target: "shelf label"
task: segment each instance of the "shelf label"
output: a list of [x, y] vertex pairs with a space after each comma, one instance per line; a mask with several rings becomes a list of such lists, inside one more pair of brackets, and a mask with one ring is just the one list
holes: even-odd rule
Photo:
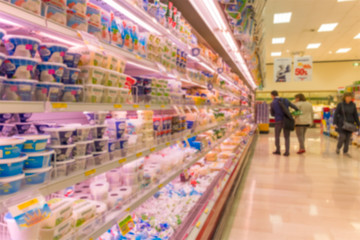
[[122, 105], [120, 104], [114, 104], [114, 108], [117, 109], [121, 109], [122, 107]]
[[168, 142], [167, 141], [166, 146], [170, 146], [170, 142]]
[[143, 154], [144, 153], [140, 152], [136, 154], [137, 159], [138, 158], [142, 156]]
[[124, 210], [127, 212], [130, 212], [130, 207]]
[[131, 215], [128, 215], [125, 219], [121, 220], [118, 225], [120, 229], [122, 235], [124, 236], [134, 228], [134, 223], [132, 218]]
[[208, 213], [209, 209], [207, 207], [204, 212], [206, 215]]
[[8, 207], [9, 211], [13, 217], [20, 229], [25, 229], [35, 225], [48, 218], [51, 216], [51, 211], [44, 197], [40, 195], [37, 196], [31, 199], [10, 207]]
[[163, 184], [159, 184], [158, 187], [158, 189], [161, 189], [163, 186]]
[[154, 147], [150, 149], [150, 151], [151, 153], [155, 151], [157, 149]]
[[197, 228], [199, 228], [201, 224], [201, 222], [199, 220], [196, 225]]
[[162, 105], [159, 107], [164, 108], [165, 108], [165, 105]]
[[119, 160], [120, 165], [121, 164], [125, 163], [127, 159], [125, 158], [123, 158]]
[[139, 106], [138, 104], [134, 104], [133, 107], [134, 108], [136, 109], [140, 107]]
[[147, 105], [149, 104], [145, 105], [146, 110], [147, 109], [151, 108], [151, 105]]
[[89, 176], [95, 174], [96, 173], [96, 169], [93, 169], [89, 170], [85, 172], [85, 176]]
[[68, 107], [67, 103], [52, 103], [52, 108], [57, 109], [67, 108]]

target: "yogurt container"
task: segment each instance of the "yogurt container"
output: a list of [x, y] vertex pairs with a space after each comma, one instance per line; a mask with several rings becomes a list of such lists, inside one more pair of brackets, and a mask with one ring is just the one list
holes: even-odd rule
[[23, 123], [19, 122], [21, 123], [15, 123], [15, 125], [17, 129], [18, 134], [29, 134], [30, 132], [30, 128], [31, 130], [32, 123]]
[[114, 87], [104, 87], [104, 90], [102, 102], [105, 103], [117, 103], [119, 98], [120, 90], [118, 88]]
[[94, 139], [94, 144], [96, 153], [97, 152], [107, 152], [108, 150], [109, 138], [107, 137], [105, 137], [101, 139]]
[[68, 51], [68, 47], [60, 44], [52, 43], [41, 43], [39, 47], [39, 54], [43, 62], [47, 62], [62, 63], [64, 62], [64, 58], [67, 51]]
[[68, 238], [65, 236], [68, 235], [73, 231], [73, 220], [74, 219], [70, 218], [60, 223], [57, 227], [51, 228], [44, 228], [40, 229], [39, 234], [39, 239], [64, 239]]
[[21, 7], [36, 14], [40, 15], [41, 11], [41, 1], [39, 0], [10, 0], [11, 3], [17, 5], [15, 6]]
[[93, 138], [101, 139], [103, 138], [106, 131], [108, 127], [109, 126], [104, 124], [102, 125], [95, 125], [94, 131]]
[[18, 79], [8, 79], [4, 81], [4, 89], [2, 98], [3, 100], [22, 101], [32, 101], [34, 98], [35, 89], [37, 81], [36, 80]]
[[30, 79], [34, 78], [35, 70], [38, 63], [35, 59], [25, 57], [13, 56], [8, 56], [3, 62], [3, 63], [2, 67], [6, 75], [10, 80], [10, 78], [19, 79]]
[[62, 94], [62, 93], [64, 86], [62, 83], [48, 82], [41, 82], [36, 84], [35, 97], [36, 100], [39, 101], [49, 101], [56, 102], [60, 101]]
[[5, 220], [10, 235], [10, 239], [19, 240], [17, 239], [26, 240], [31, 240], [38, 239], [39, 235], [40, 225], [36, 224], [30, 227], [25, 228], [20, 230], [19, 226], [15, 220], [12, 216], [10, 212], [4, 216], [4, 222]]
[[[18, 35], [6, 35], [3, 39], [4, 44], [7, 51], [10, 56], [16, 56], [30, 58], [34, 58], [36, 53], [38, 49], [38, 47], [41, 42], [40, 40], [35, 38], [26, 36]], [[24, 1], [22, 0], [22, 2], [33, 2], [31, 1]], [[37, 2], [41, 2], [38, 0], [34, 1]], [[17, 0], [15, 1], [19, 1], [21, 0]]]
[[44, 129], [44, 132], [50, 135], [50, 144], [53, 145], [64, 145], [69, 144], [73, 135], [73, 133], [75, 130], [75, 128], [73, 127], [56, 127], [52, 128], [48, 128]]
[[46, 202], [47, 203], [52, 213], [50, 217], [44, 220], [41, 224], [42, 228], [54, 228], [68, 219], [71, 219], [72, 211], [73, 211], [72, 202], [74, 200], [67, 198], [53, 198]]
[[32, 113], [20, 113], [16, 115], [15, 115], [19, 121], [23, 123], [26, 122], [27, 122], [27, 121], [30, 117], [31, 119]]
[[45, 150], [47, 143], [50, 137], [49, 135], [22, 135], [18, 137], [25, 139], [24, 145], [22, 150], [24, 153], [41, 152]]
[[53, 163], [54, 167], [54, 171], [55, 177], [60, 177], [67, 176], [73, 172], [74, 172], [76, 166], [75, 165], [75, 159], [70, 159], [70, 160], [59, 162], [57, 162]]
[[6, 75], [5, 74], [2, 68], [2, 64], [3, 62], [7, 57], [5, 54], [1, 53], [0, 54], [0, 76]]
[[101, 8], [93, 4], [88, 2], [87, 5], [86, 14], [88, 18], [88, 21], [92, 24], [97, 25], [95, 26], [100, 26], [101, 22]]
[[44, 62], [37, 65], [36, 74], [38, 78], [41, 82], [56, 82], [60, 83], [62, 79], [66, 66], [66, 65], [60, 63], [56, 63]]
[[5, 159], [16, 158], [20, 157], [25, 141], [25, 139], [21, 138], [0, 138], [0, 162], [1, 160], [1, 159]]
[[107, 162], [110, 161], [110, 157], [108, 151], [107, 152], [108, 149], [105, 150], [107, 151], [100, 152], [97, 152], [93, 154], [95, 165], [102, 165], [102, 164]]
[[87, 6], [87, 0], [67, 0], [67, 6], [68, 8], [73, 10], [78, 13], [85, 15], [86, 14]]
[[66, 14], [66, 8], [62, 7], [56, 3], [51, 1], [50, 2], [49, 4], [42, 4], [41, 13], [41, 15], [46, 17], [46, 19], [50, 20], [62, 25], [66, 25], [66, 19], [67, 21]]
[[110, 42], [110, 27], [111, 17], [110, 13], [106, 11], [103, 9], [101, 9], [101, 37], [100, 39], [108, 43]]
[[101, 103], [104, 93], [104, 88], [106, 87], [99, 85], [89, 84], [84, 86], [85, 88], [85, 101], [91, 103]]
[[99, 85], [103, 84], [103, 81], [105, 76], [106, 70], [100, 67], [88, 66], [84, 67], [80, 67], [79, 83], [82, 84], [90, 84]]
[[87, 32], [88, 26], [87, 20], [85, 15], [81, 13], [74, 12], [70, 10], [68, 10], [67, 13], [67, 26], [75, 30]]
[[94, 35], [96, 38], [101, 39], [101, 37], [102, 31], [101, 26], [95, 25], [89, 22], [88, 25], [88, 31], [86, 31], [90, 34]]
[[79, 126], [75, 126], [76, 129], [73, 134], [73, 142], [85, 141], [89, 139], [90, 137], [90, 132], [93, 127], [94, 126], [86, 125], [83, 125]]
[[65, 53], [64, 62], [62, 62], [68, 66], [66, 67], [72, 68], [76, 68], [78, 67], [81, 56], [81, 54], [80, 53], [70, 52], [69, 51]]
[[4, 113], [0, 114], [0, 123], [4, 123], [9, 120], [13, 118], [14, 114], [10, 113]]
[[118, 87], [119, 85], [120, 78], [120, 74], [118, 72], [110, 70], [107, 70], [105, 73], [103, 84], [104, 86], [113, 87]]
[[24, 161], [28, 158], [27, 155], [23, 154], [21, 156], [17, 158], [5, 159], [0, 160], [0, 178], [8, 177], [12, 177], [23, 173], [23, 171]]
[[101, 67], [103, 63], [105, 57], [103, 53], [92, 49], [93, 48], [83, 47], [78, 47], [80, 48], [75, 48], [72, 50], [81, 54], [80, 65], [83, 66], [97, 66]]
[[56, 162], [60, 162], [67, 161], [73, 158], [74, 154], [74, 149], [76, 145], [74, 144], [70, 144], [72, 145], [53, 145], [49, 147], [51, 149], [55, 151], [56, 161]]
[[67, 84], [76, 84], [78, 80], [80, 73], [80, 69], [76, 68], [65, 68], [64, 74], [62, 79], [62, 83]]
[[61, 100], [64, 102], [83, 102], [84, 98], [84, 87], [81, 85], [64, 85], [63, 95], [62, 96]]
[[56, 124], [44, 123], [34, 123], [34, 125], [39, 135], [40, 134], [45, 134], [44, 129], [52, 127], [55, 127]]
[[90, 155], [78, 156], [75, 157], [76, 171], [78, 171], [86, 169], [87, 161], [87, 159], [92, 158], [93, 158], [93, 156], [91, 153]]
[[55, 152], [52, 150], [48, 150], [46, 151], [31, 153], [27, 153], [27, 157], [28, 156], [24, 163], [24, 169], [32, 169], [45, 168], [51, 166], [51, 160]]
[[75, 149], [74, 153], [75, 152], [74, 156], [79, 157], [79, 156], [83, 156], [91, 154], [93, 151], [94, 141], [92, 140], [87, 141], [78, 142], [74, 145], [76, 145]]
[[23, 180], [25, 175], [23, 174], [19, 174], [21, 175], [14, 176], [12, 177], [0, 178], [0, 195], [5, 195], [14, 193], [19, 191], [21, 187], [22, 183]]
[[73, 209], [74, 209], [72, 218], [74, 219], [74, 225], [76, 229], [86, 223], [94, 217], [96, 213], [96, 202], [82, 199], [80, 199], [73, 202]]
[[39, 184], [43, 183], [49, 179], [52, 168], [53, 167], [49, 167], [45, 168], [31, 169], [26, 169], [24, 170], [25, 176], [25, 180], [26, 184]]
[[1, 124], [2, 132], [1, 132], [4, 137], [9, 137], [13, 136], [17, 134], [17, 130], [15, 124]]
[[2, 44], [2, 40], [5, 35], [6, 35], [6, 31], [4, 29], [0, 29], [0, 44]]

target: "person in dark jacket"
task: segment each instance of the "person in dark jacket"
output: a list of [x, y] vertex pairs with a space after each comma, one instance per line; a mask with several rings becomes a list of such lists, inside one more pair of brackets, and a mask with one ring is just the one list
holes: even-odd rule
[[285, 146], [286, 150], [285, 151], [284, 156], [289, 156], [290, 154], [289, 149], [290, 151], [290, 133], [291, 131], [287, 129], [284, 129], [284, 124], [283, 120], [285, 116], [285, 114], [282, 109], [278, 101], [282, 101], [288, 109], [290, 107], [296, 110], [298, 110], [298, 108], [287, 99], [283, 98], [280, 98], [278, 92], [274, 90], [271, 94], [273, 100], [271, 104], [271, 115], [275, 117], [275, 139], [276, 151], [272, 153], [276, 155], [281, 155], [280, 148], [280, 135], [282, 130], [284, 130]]
[[[342, 147], [344, 146], [343, 152], [345, 156], [350, 157], [352, 156], [348, 153], [350, 141], [351, 140], [352, 132], [347, 131], [343, 129], [344, 121], [354, 124], [356, 123], [359, 128], [360, 126], [359, 116], [357, 110], [356, 105], [352, 100], [352, 93], [348, 92], [344, 94], [343, 102], [339, 103], [337, 106], [334, 116], [334, 120], [333, 122], [336, 128], [336, 130], [339, 134], [338, 142], [337, 146], [336, 153], [339, 154]], [[345, 114], [345, 118], [344, 120], [344, 116]]]

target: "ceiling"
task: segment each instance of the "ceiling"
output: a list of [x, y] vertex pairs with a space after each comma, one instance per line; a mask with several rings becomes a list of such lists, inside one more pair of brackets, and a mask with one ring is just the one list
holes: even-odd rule
[[[337, 2], [337, 0], [268, 0], [264, 13], [265, 27], [266, 63], [272, 63], [275, 57], [271, 57], [271, 52], [282, 52], [281, 57], [292, 57], [294, 52], [303, 52], [304, 55], [311, 55], [314, 61], [326, 61], [349, 60], [360, 59], [360, 39], [354, 39], [355, 36], [360, 33], [360, 0], [341, 2]], [[275, 13], [283, 13], [286, 12], [293, 12], [290, 23], [273, 24], [273, 18]], [[328, 23], [335, 23], [339, 23], [333, 32], [318, 32], [320, 25]], [[285, 44], [272, 44], [272, 38], [277, 38], [280, 37], [286, 37]], [[307, 45], [311, 43], [322, 43], [318, 49], [306, 49]], [[339, 48], [352, 48], [348, 53], [335, 53]]]

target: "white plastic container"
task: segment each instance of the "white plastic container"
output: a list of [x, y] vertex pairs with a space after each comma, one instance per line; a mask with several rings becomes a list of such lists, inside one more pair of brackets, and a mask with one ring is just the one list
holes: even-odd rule
[[45, 229], [40, 229], [39, 234], [39, 239], [44, 240], [50, 239], [48, 240], [55, 239], [63, 239], [63, 237], [69, 234], [73, 229], [72, 224], [73, 226], [73, 219], [71, 218], [68, 219], [58, 225], [57, 227]]
[[104, 93], [104, 89], [105, 87], [100, 85], [88, 84], [89, 85], [85, 85], [85, 101], [91, 103], [101, 103]]
[[39, 236], [40, 224], [36, 224], [28, 228], [22, 229], [20, 230], [16, 222], [9, 212], [4, 217], [4, 221], [6, 222], [8, 229], [8, 230], [10, 234], [10, 238], [13, 240], [32, 240], [39, 239]]
[[59, 177], [66, 176], [74, 172], [75, 168], [75, 163], [74, 165], [75, 159], [71, 159], [71, 160], [59, 162], [54, 163], [54, 173], [56, 177]]
[[82, 84], [90, 84], [99, 85], [103, 84], [104, 77], [107, 70], [106, 70], [100, 67], [90, 66], [86, 66], [84, 67], [80, 67], [79, 83]]
[[70, 218], [72, 214], [73, 208], [72, 200], [71, 199], [63, 198], [54, 198], [47, 201], [52, 213], [50, 217], [42, 222], [41, 225], [42, 228], [53, 228], [57, 226], [66, 220]]
[[75, 228], [79, 227], [90, 220], [91, 219], [96, 215], [96, 206], [95, 202], [87, 200], [79, 199], [80, 200], [75, 200], [73, 203], [73, 214], [72, 218], [74, 219], [74, 224]]
[[117, 103], [119, 98], [120, 92], [119, 88], [115, 87], [104, 87], [103, 97], [102, 102], [105, 103]]

